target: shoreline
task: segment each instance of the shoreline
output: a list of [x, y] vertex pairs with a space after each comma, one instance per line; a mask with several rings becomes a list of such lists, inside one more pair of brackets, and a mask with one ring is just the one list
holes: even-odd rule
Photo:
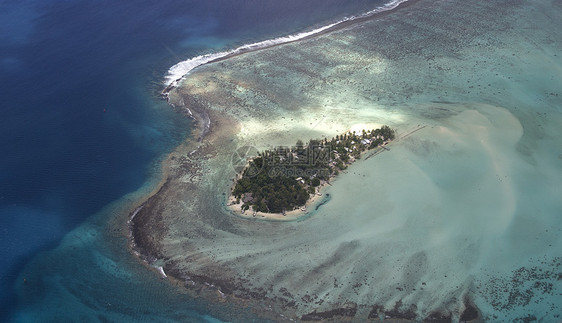
[[329, 194], [322, 193], [326, 186], [331, 184], [324, 183], [317, 188], [317, 192], [307, 201], [305, 205], [296, 209], [282, 213], [272, 213], [256, 212], [248, 210], [244, 212], [240, 209], [242, 204], [234, 204], [235, 199], [231, 194], [228, 198], [226, 206], [230, 213], [236, 216], [247, 219], [252, 219], [270, 221], [296, 221], [308, 217], [316, 208]]

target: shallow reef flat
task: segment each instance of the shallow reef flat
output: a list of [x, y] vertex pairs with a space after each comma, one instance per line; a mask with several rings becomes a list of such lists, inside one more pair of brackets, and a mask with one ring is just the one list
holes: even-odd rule
[[[440, 1], [418, 0], [387, 14], [317, 37], [242, 55], [198, 68], [168, 95], [171, 103], [181, 112], [195, 117], [200, 127], [187, 142], [170, 155], [165, 165], [167, 177], [159, 191], [147, 199], [130, 224], [134, 247], [151, 266], [161, 267], [170, 280], [212, 302], [226, 302], [251, 308], [260, 317], [278, 321], [293, 320], [375, 321], [391, 318], [397, 321], [499, 321], [560, 320], [562, 314], [561, 247], [562, 219], [562, 126], [562, 5], [555, 1]], [[241, 218], [227, 211], [226, 202], [236, 173], [232, 157], [239, 147], [252, 146], [260, 150], [314, 138], [331, 137], [349, 130], [371, 129], [385, 123], [394, 127], [399, 137], [388, 150], [356, 162], [327, 188], [319, 207], [297, 221], [280, 222]]]

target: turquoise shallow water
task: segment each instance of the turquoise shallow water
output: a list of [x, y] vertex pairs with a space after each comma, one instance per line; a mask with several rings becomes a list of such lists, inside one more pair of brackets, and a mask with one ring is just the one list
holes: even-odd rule
[[[480, 309], [486, 321], [542, 320], [546, 322], [560, 320], [561, 311], [561, 195], [562, 169], [560, 124], [562, 120], [561, 41], [560, 25], [562, 9], [556, 1], [525, 2], [499, 1], [481, 2], [452, 1], [436, 3], [422, 0], [404, 9], [354, 27], [298, 43], [252, 53], [201, 68], [186, 79], [178, 93], [241, 121], [237, 137], [223, 143], [223, 155], [203, 161], [202, 189], [196, 197], [183, 196], [186, 205], [171, 204], [162, 214], [163, 222], [170, 227], [162, 240], [161, 265], [195, 275], [212, 272], [215, 278], [235, 281], [249, 289], [267, 286], [266, 297], [286, 297], [296, 302], [295, 317], [357, 303], [356, 321], [365, 320], [372, 308], [383, 308], [379, 314], [384, 316], [396, 307], [404, 311], [414, 305], [418, 319], [440, 311], [459, 321], [468, 298]], [[290, 145], [298, 138], [331, 137], [344, 130], [389, 123], [401, 135], [424, 125], [423, 129], [390, 145], [391, 150], [354, 164], [326, 190], [332, 199], [300, 222], [271, 223], [241, 219], [224, 212], [222, 193], [228, 192], [233, 170], [223, 168], [237, 145]], [[188, 224], [181, 223], [184, 216], [191, 220]], [[177, 179], [179, 185], [189, 181]]]

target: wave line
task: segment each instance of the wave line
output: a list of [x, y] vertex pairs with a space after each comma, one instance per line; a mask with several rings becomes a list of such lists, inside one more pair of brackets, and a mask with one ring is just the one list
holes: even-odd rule
[[162, 95], [167, 98], [169, 92], [179, 84], [191, 71], [200, 66], [225, 59], [234, 56], [249, 52], [268, 48], [301, 40], [337, 29], [353, 22], [357, 22], [362, 21], [378, 13], [395, 9], [401, 4], [409, 0], [392, 0], [392, 1], [375, 9], [357, 16], [346, 17], [339, 21], [310, 31], [295, 34], [243, 45], [232, 50], [215, 53], [211, 53], [198, 56], [180, 62], [170, 67], [164, 81], [166, 88], [162, 91]]

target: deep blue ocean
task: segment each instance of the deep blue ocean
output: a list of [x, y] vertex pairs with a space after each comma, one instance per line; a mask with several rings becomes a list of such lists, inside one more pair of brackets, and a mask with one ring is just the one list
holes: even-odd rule
[[[158, 162], [189, 134], [190, 121], [177, 114], [158, 97], [167, 68], [178, 62], [200, 54], [233, 48], [239, 45], [303, 31], [376, 8], [382, 0], [163, 0], [159, 1], [57, 0], [0, 0], [0, 321], [34, 322], [91, 321], [212, 321], [213, 309], [207, 305], [177, 294], [169, 284], [145, 269], [128, 254], [126, 239], [106, 232], [117, 203], [124, 203], [122, 196], [149, 186], [148, 181], [157, 179]], [[228, 318], [228, 309], [219, 316]]]

